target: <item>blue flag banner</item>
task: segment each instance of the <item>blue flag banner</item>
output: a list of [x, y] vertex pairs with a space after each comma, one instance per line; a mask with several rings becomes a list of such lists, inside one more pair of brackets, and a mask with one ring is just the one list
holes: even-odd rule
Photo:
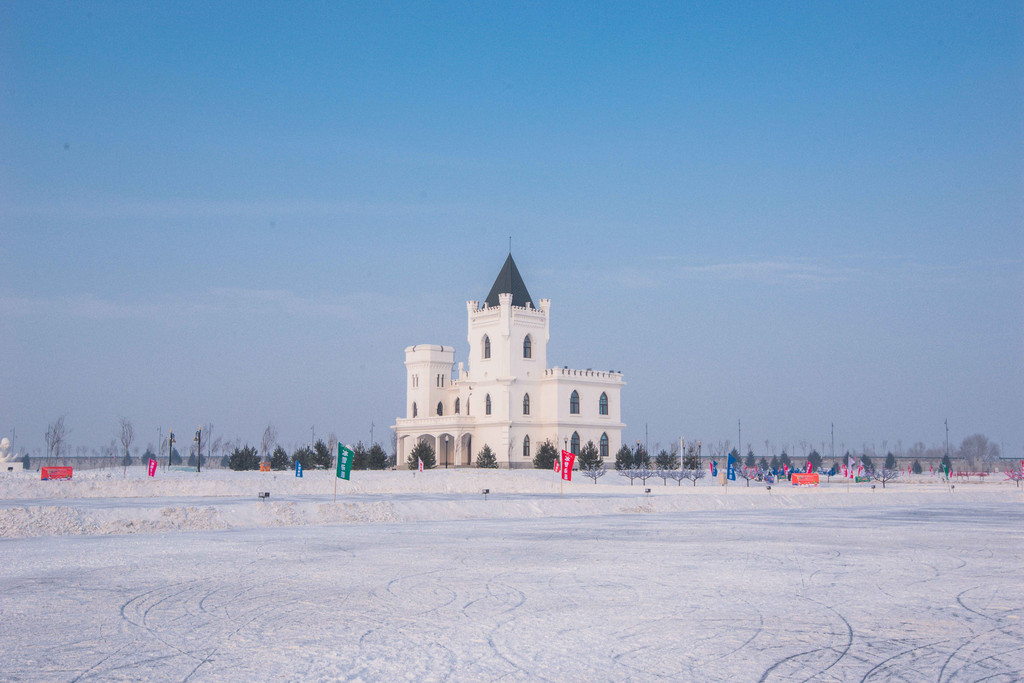
[[295, 466], [295, 476], [299, 478], [303, 477], [302, 468], [302, 464], [296, 459]]
[[711, 473], [713, 477], [716, 477], [718, 473], [717, 470], [717, 462], [712, 460], [711, 465]]
[[735, 467], [736, 459], [729, 453], [727, 461], [727, 479], [731, 481], [735, 481], [736, 479]]

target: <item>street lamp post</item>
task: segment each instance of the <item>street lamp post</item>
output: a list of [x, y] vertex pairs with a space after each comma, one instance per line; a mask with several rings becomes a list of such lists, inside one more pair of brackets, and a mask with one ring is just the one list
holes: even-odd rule
[[449, 439], [448, 435], [444, 435], [445, 451], [445, 468], [448, 469], [448, 447]]

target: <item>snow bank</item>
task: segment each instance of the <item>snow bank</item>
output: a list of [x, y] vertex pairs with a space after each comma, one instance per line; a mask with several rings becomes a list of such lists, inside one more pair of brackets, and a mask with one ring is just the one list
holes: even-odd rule
[[[213, 470], [200, 473], [171, 471], [150, 479], [141, 468], [130, 468], [126, 476], [119, 470], [97, 470], [77, 473], [71, 481], [41, 481], [36, 473], [8, 473], [0, 479], [0, 537], [124, 534], [169, 531], [364, 523], [591, 516], [625, 514], [679, 513], [714, 510], [948, 505], [955, 502], [1022, 504], [1024, 491], [1010, 482], [956, 483], [955, 490], [927, 476], [889, 483], [886, 489], [834, 482], [809, 489], [776, 484], [769, 492], [763, 485], [731, 484], [727, 489], [705, 480], [696, 486], [637, 482], [632, 485], [611, 471], [597, 485], [583, 477], [563, 485], [551, 472], [532, 470], [460, 470], [355, 472], [350, 482], [336, 480], [332, 472], [307, 471], [302, 479], [289, 472], [260, 473]], [[271, 492], [269, 500], [256, 499], [261, 491]], [[491, 492], [486, 501], [480, 491], [485, 488]]]

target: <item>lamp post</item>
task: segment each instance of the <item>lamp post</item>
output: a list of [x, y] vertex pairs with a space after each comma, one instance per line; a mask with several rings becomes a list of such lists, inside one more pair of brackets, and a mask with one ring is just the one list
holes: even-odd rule
[[172, 428], [169, 433], [169, 442], [168, 446], [169, 450], [168, 457], [168, 469], [169, 469], [173, 452], [173, 443], [175, 442], [173, 430]]
[[449, 438], [447, 434], [444, 436], [445, 450], [445, 468], [448, 469], [448, 448]]

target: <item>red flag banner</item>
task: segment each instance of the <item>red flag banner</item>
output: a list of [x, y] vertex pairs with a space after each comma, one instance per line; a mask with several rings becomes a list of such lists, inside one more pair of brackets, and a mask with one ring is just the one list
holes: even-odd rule
[[558, 474], [561, 470], [561, 458], [557, 456], [554, 460], [553, 471]]
[[572, 469], [576, 455], [568, 451], [562, 450], [561, 453], [561, 478], [566, 481], [571, 481], [572, 477]]
[[148, 477], [154, 477], [157, 467], [157, 460], [152, 458], [148, 462]]

